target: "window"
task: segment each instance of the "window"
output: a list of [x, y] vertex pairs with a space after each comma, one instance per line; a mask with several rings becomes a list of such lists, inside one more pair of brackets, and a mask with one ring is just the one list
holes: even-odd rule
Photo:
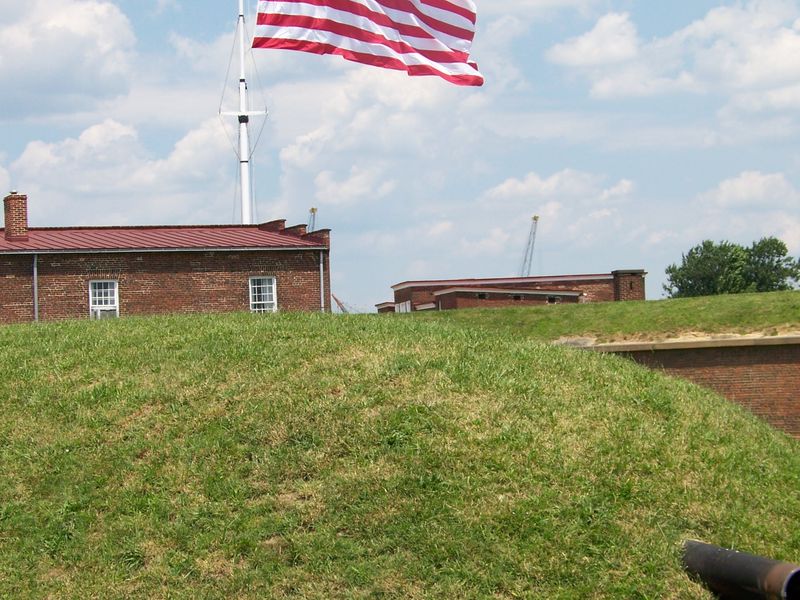
[[395, 304], [395, 313], [411, 313], [412, 309], [411, 301], [406, 301], [404, 302]]
[[560, 304], [561, 302], [561, 298], [557, 296], [548, 296], [547, 299], [547, 303], [550, 304]]
[[257, 313], [276, 312], [277, 308], [276, 279], [273, 277], [251, 277], [249, 281], [250, 301], [250, 310]]
[[512, 299], [514, 300], [512, 301], [520, 301], [522, 300], [522, 296], [520, 295], [513, 295]]
[[119, 314], [118, 287], [117, 281], [109, 280], [102, 281], [91, 281], [89, 285], [89, 298], [90, 318], [95, 319], [100, 319], [117, 318]]
[[478, 293], [477, 296], [477, 298], [483, 300], [488, 299], [488, 294], [486, 293]]

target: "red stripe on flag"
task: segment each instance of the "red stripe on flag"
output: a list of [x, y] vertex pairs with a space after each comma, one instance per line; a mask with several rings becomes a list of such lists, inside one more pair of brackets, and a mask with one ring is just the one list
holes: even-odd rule
[[448, 81], [462, 85], [482, 85], [483, 79], [468, 53], [474, 34], [475, 16], [471, 0], [261, 0], [253, 47], [295, 50], [320, 54], [334, 54], [355, 62], [404, 71], [411, 75], [436, 75]]
[[418, 66], [409, 66], [397, 59], [356, 52], [340, 48], [334, 45], [314, 42], [308, 42], [300, 40], [290, 40], [270, 38], [257, 38], [254, 48], [268, 48], [294, 50], [323, 55], [328, 54], [341, 56], [348, 60], [364, 64], [397, 70], [406, 71], [411, 75], [416, 76], [435, 75], [455, 84], [473, 86], [479, 86], [483, 84], [483, 77], [468, 75], [452, 75], [439, 71], [432, 67], [422, 65]]
[[[379, 26], [397, 31], [400, 35], [428, 39], [436, 39], [425, 30], [417, 26], [400, 23], [396, 23], [383, 13], [377, 13], [370, 11], [362, 5], [348, 0], [308, 0], [301, 3], [326, 8], [331, 8], [352, 14], [356, 16], [365, 18]], [[257, 25], [277, 25], [273, 20], [293, 16], [282, 13], [258, 13], [257, 18]], [[294, 2], [296, 0], [288, 0]]]
[[438, 63], [465, 63], [469, 58], [468, 54], [450, 50], [441, 51], [416, 48], [405, 42], [396, 42], [376, 33], [362, 29], [356, 26], [339, 23], [328, 19], [320, 19], [311, 17], [278, 15], [265, 15], [266, 19], [258, 21], [260, 24], [281, 27], [289, 27], [330, 32], [362, 42], [382, 45], [400, 54], [418, 54]]
[[[417, 37], [429, 37], [432, 35], [422, 28], [394, 21], [391, 17], [384, 13], [371, 10], [364, 5], [353, 0], [281, 0], [286, 3], [305, 4], [339, 10], [367, 18], [380, 25], [393, 28], [406, 35]], [[376, 3], [384, 7], [406, 13], [415, 17], [422, 23], [440, 32], [453, 37], [471, 41], [474, 36], [474, 31], [458, 27], [435, 19], [423, 13], [409, 0], [376, 0]]]
[[469, 20], [473, 25], [476, 24], [476, 16], [475, 12], [469, 9], [448, 1], [446, 0], [420, 0], [420, 3], [459, 15]]
[[463, 29], [451, 24], [436, 19], [420, 10], [416, 4], [410, 0], [376, 0], [376, 3], [384, 7], [411, 14], [417, 17], [424, 23], [437, 30], [452, 36], [466, 39], [467, 38], [471, 39], [474, 34], [471, 30]]

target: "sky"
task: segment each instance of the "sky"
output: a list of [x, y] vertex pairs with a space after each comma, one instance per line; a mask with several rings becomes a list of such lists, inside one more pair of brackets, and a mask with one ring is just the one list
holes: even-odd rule
[[[253, 108], [267, 108], [268, 118], [253, 123], [256, 220], [286, 219], [291, 224], [307, 222], [310, 207], [318, 207], [317, 226], [332, 229], [332, 291], [354, 310], [371, 311], [376, 303], [393, 299], [390, 286], [409, 279], [519, 276], [533, 214], [540, 215], [532, 275], [605, 273], [618, 269], [646, 269], [648, 299], [663, 298], [664, 269], [705, 238], [749, 244], [767, 235], [782, 238], [796, 257], [800, 249], [800, 2], [788, 0], [676, 0], [669, 2], [622, 0], [478, 0], [478, 26], [472, 54], [487, 82], [480, 88], [459, 87], [432, 77], [416, 77], [324, 56], [277, 50], [254, 50], [248, 67]], [[200, 224], [239, 222], [234, 124], [218, 115], [236, 100], [228, 70], [238, 11], [237, 0], [59, 0], [0, 1], [0, 189], [28, 194], [30, 226]], [[248, 22], [253, 24], [256, 0], [248, 0]]]

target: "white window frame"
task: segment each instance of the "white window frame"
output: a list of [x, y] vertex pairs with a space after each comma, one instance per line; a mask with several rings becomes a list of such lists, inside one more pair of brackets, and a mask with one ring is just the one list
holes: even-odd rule
[[[89, 299], [89, 314], [91, 319], [115, 318], [119, 318], [119, 285], [117, 280], [91, 280], [88, 285]], [[98, 284], [113, 284], [113, 297], [109, 296], [102, 296], [102, 300], [111, 300], [112, 304], [106, 302], [98, 303], [97, 288]]]
[[411, 301], [406, 301], [404, 302], [395, 304], [395, 313], [408, 313], [412, 312], [412, 305]]
[[[249, 299], [250, 311], [256, 313], [272, 313], [277, 312], [278, 308], [277, 282], [275, 276], [250, 276], [248, 285], [249, 291]], [[256, 288], [259, 282], [268, 282], [267, 284], [271, 289], [272, 297], [272, 301], [264, 300], [258, 300], [256, 297]]]

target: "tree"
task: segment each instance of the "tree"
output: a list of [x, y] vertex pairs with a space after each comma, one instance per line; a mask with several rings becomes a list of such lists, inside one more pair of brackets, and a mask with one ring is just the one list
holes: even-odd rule
[[726, 241], [716, 244], [709, 240], [705, 240], [682, 256], [682, 262], [680, 266], [673, 264], [667, 267], [666, 272], [669, 281], [664, 286], [670, 297], [686, 297], [738, 293], [746, 291], [747, 286], [745, 276], [748, 258], [747, 253], [741, 246]]
[[761, 292], [793, 289], [793, 283], [800, 278], [800, 261], [788, 256], [788, 249], [782, 241], [772, 236], [753, 243], [750, 248], [724, 241], [717, 244], [707, 240], [689, 250], [682, 258], [681, 265], [672, 264], [665, 269], [668, 281], [663, 287], [670, 297], [684, 297], [752, 292]]
[[751, 286], [753, 291], [762, 292], [789, 290], [794, 288], [793, 283], [800, 279], [800, 261], [788, 256], [788, 249], [784, 242], [774, 237], [769, 237], [753, 243], [748, 252], [748, 262], [746, 272], [746, 277]]

